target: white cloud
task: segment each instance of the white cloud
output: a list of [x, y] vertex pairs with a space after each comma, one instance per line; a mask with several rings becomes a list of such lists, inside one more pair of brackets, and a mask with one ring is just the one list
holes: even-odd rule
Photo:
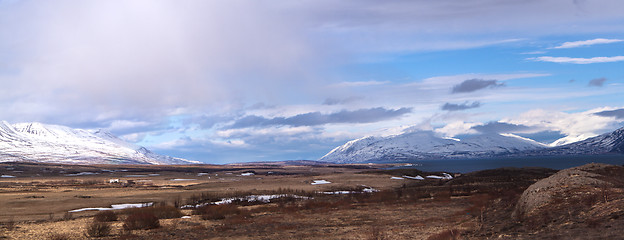
[[553, 143], [554, 146], [581, 140], [601, 134], [608, 131], [612, 131], [616, 127], [620, 121], [611, 118], [594, 115], [598, 112], [604, 111], [607, 108], [597, 108], [582, 112], [572, 113], [568, 113], [557, 111], [553, 111], [541, 109], [537, 109], [522, 113], [518, 116], [511, 117], [502, 119], [500, 122], [523, 125], [533, 127], [544, 130], [557, 131], [562, 133], [567, 136]]
[[233, 147], [237, 148], [248, 147], [248, 144], [243, 140], [237, 139], [233, 139], [231, 140], [211, 140], [211, 143], [222, 146], [227, 147]]
[[136, 128], [146, 127], [151, 125], [153, 124], [145, 121], [139, 121], [119, 120], [114, 120], [107, 129], [110, 131], [121, 131]]
[[473, 129], [471, 129], [475, 126], [483, 124], [481, 123], [475, 123], [459, 121], [455, 121], [447, 124], [443, 127], [435, 129], [435, 132], [442, 134], [445, 137], [453, 137], [458, 135], [467, 134], [476, 134], [479, 132]]
[[603, 57], [581, 58], [561, 57], [541, 56], [543, 57], [527, 58], [527, 60], [546, 62], [563, 63], [582, 64], [602, 63], [613, 62], [624, 61], [624, 56]]
[[471, 79], [477, 79], [492, 80], [505, 81], [510, 80], [531, 78], [549, 76], [552, 74], [544, 73], [518, 73], [496, 74], [487, 74], [473, 73], [464, 74], [443, 76], [438, 76], [425, 79], [419, 82], [417, 82], [406, 84], [406, 86], [417, 86], [424, 89], [449, 89], [454, 86], [464, 81]]
[[553, 49], [576, 48], [578, 47], [589, 46], [599, 44], [604, 44], [620, 42], [624, 41], [624, 40], [620, 39], [610, 39], [599, 38], [595, 39], [582, 41], [579, 41], [565, 42], [559, 46], [553, 47]]

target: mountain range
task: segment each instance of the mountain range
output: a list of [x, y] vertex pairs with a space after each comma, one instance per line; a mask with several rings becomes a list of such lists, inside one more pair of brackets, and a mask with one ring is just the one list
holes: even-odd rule
[[438, 137], [432, 131], [422, 131], [410, 132], [388, 137], [367, 137], [350, 141], [341, 146], [337, 147], [318, 160], [322, 161], [342, 163], [390, 161], [401, 161], [434, 159], [486, 158], [500, 156], [538, 156], [561, 155], [585, 155], [619, 153], [624, 153], [624, 127], [618, 130], [581, 141], [556, 147], [552, 147], [524, 138], [511, 134], [498, 134], [492, 133], [472, 136], [462, 140]]
[[0, 125], [0, 162], [17, 161], [74, 164], [195, 164], [200, 162], [156, 154], [143, 147], [126, 142], [110, 133], [102, 130], [93, 131], [80, 129], [75, 129], [63, 126], [37, 123], [24, 123], [10, 124], [3, 121]]
[[[498, 134], [492, 133], [472, 136], [462, 139], [446, 138], [438, 137], [433, 131], [414, 131], [387, 137], [366, 137], [350, 141], [332, 150], [318, 161], [340, 163], [375, 162], [385, 161], [392, 162], [432, 159], [484, 158], [502, 156], [537, 156], [570, 155], [624, 154], [624, 127], [615, 131], [577, 142], [555, 147], [548, 147], [547, 145], [511, 134]], [[75, 129], [63, 126], [37, 123], [24, 123], [10, 124], [6, 122], [0, 122], [0, 162], [17, 161], [75, 164], [196, 164], [200, 162], [156, 154], [144, 147], [129, 143], [104, 130], [93, 130]]]

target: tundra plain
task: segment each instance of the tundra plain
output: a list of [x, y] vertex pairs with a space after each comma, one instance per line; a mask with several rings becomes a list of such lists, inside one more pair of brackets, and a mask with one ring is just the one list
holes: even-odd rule
[[[394, 168], [402, 164], [321, 164], [310, 162], [277, 162], [269, 163], [218, 165], [152, 166], [142, 165], [70, 165], [23, 163], [0, 163], [0, 170], [4, 177], [0, 179], [0, 238], [13, 239], [81, 239], [95, 237], [102, 239], [389, 239], [548, 239], [555, 237], [574, 237], [576, 230], [599, 234], [614, 234], [613, 221], [618, 221], [621, 210], [621, 186], [613, 186], [608, 189], [596, 187], [594, 193], [586, 189], [584, 194], [593, 198], [583, 202], [585, 209], [610, 205], [610, 217], [594, 218], [587, 222], [570, 217], [555, 216], [554, 223], [539, 214], [532, 218], [512, 218], [514, 208], [523, 191], [536, 182], [558, 172], [547, 168], [503, 168], [462, 174], [438, 172], [423, 172], [413, 168]], [[148, 212], [158, 217], [154, 226], [133, 228], [128, 226], [128, 220], [139, 211]], [[90, 232], [101, 212], [114, 212], [115, 220], [103, 224], [109, 229], [97, 235]], [[110, 208], [120, 204], [146, 204], [152, 206], [138, 209], [91, 210], [87, 208]], [[608, 198], [595, 197], [606, 191], [610, 192]], [[623, 174], [619, 166], [615, 166], [614, 175]], [[577, 213], [588, 211], [575, 205]], [[573, 225], [575, 231], [565, 230]], [[601, 231], [602, 227], [611, 231]]]

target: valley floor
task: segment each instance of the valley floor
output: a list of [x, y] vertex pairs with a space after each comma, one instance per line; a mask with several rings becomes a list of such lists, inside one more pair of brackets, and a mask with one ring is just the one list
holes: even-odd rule
[[[424, 172], [414, 169], [387, 169], [392, 165], [290, 165], [286, 164], [163, 166], [77, 166], [42, 164], [3, 163], [0, 168], [2, 174], [13, 176], [0, 178], [0, 239], [82, 239], [95, 236], [99, 239], [551, 239], [591, 239], [602, 236], [616, 236], [622, 231], [615, 227], [624, 217], [624, 193], [619, 186], [610, 190], [608, 199], [592, 201], [578, 200], [585, 205], [575, 205], [577, 215], [595, 208], [603, 210], [589, 221], [562, 215], [524, 219], [512, 218], [512, 212], [522, 192], [534, 183], [558, 171], [542, 168], [503, 168], [463, 174], [453, 174], [453, 179], [443, 178], [443, 172]], [[112, 204], [134, 204], [151, 203], [151, 207], [102, 211], [70, 211], [85, 208], [110, 208]], [[111, 222], [101, 221], [101, 217], [106, 211], [116, 216]], [[231, 204], [213, 205], [228, 198]], [[624, 174], [618, 166], [611, 175]], [[100, 232], [92, 232], [102, 226], [106, 228]], [[596, 194], [607, 190], [595, 188]], [[565, 207], [562, 202], [553, 209]]]

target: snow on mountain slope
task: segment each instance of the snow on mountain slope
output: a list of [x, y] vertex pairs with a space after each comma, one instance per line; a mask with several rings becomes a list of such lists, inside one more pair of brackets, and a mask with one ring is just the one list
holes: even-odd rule
[[126, 142], [107, 132], [100, 130], [93, 132], [81, 129], [74, 129], [63, 126], [34, 123], [20, 123], [12, 125], [3, 121], [0, 125], [0, 161], [21, 161], [44, 162], [75, 164], [189, 164], [198, 162], [156, 154], [142, 147]]
[[600, 154], [615, 153], [624, 154], [624, 128], [620, 128], [610, 133], [607, 133], [581, 141], [564, 145], [543, 150], [530, 152], [529, 155], [583, 155]]
[[479, 157], [507, 154], [529, 150], [544, 148], [543, 144], [513, 136], [505, 136], [498, 134], [488, 134], [480, 135], [459, 141], [452, 139], [440, 138], [430, 131], [419, 131], [406, 133], [394, 136], [380, 138], [372, 137], [363, 138], [351, 141], [334, 149], [318, 160], [342, 163], [349, 162], [394, 161], [424, 159]]

